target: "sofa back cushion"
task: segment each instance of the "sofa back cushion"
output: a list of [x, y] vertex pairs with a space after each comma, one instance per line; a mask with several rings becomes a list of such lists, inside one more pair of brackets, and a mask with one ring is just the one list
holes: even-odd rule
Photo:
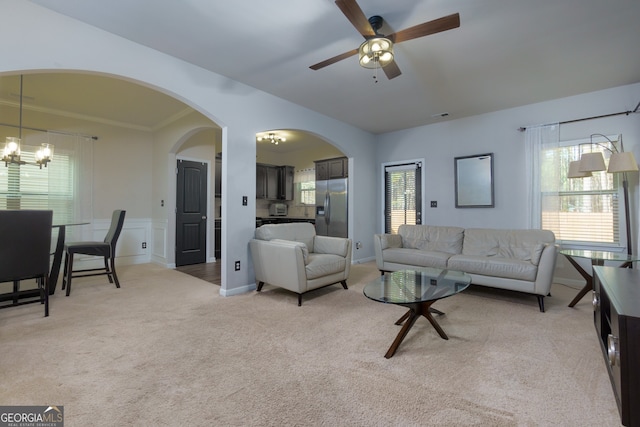
[[268, 224], [258, 227], [255, 231], [255, 238], [261, 240], [273, 240], [277, 239], [300, 242], [305, 244], [309, 252], [314, 252], [314, 238], [316, 234], [314, 225], [310, 223], [286, 223], [282, 224]]
[[453, 254], [461, 254], [463, 246], [464, 229], [459, 227], [420, 225], [400, 225], [398, 233], [402, 238], [402, 244], [403, 248], [418, 249], [422, 250], [443, 252]]
[[553, 232], [546, 230], [483, 229], [475, 228], [465, 229], [463, 251], [463, 255], [511, 258], [527, 261], [537, 265], [545, 245], [555, 243], [555, 236]]

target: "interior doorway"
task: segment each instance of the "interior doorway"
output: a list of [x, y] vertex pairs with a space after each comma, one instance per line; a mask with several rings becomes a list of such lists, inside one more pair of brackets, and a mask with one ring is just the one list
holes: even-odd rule
[[207, 208], [208, 204], [207, 187], [207, 163], [177, 159], [176, 213], [176, 266], [205, 263], [207, 250]]

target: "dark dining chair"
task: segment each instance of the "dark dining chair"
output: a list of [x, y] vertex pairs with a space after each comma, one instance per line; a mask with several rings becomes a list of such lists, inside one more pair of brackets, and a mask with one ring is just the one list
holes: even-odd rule
[[[50, 253], [53, 210], [0, 210], [0, 282], [13, 282], [13, 292], [1, 294], [0, 298], [2, 302], [10, 301], [10, 303], [1, 305], [0, 308], [4, 308], [38, 302], [44, 303], [45, 317], [49, 315], [49, 281]], [[20, 289], [20, 281], [36, 279], [37, 289]]]
[[[110, 283], [115, 283], [116, 287], [120, 289], [120, 286], [116, 272], [115, 265], [116, 244], [122, 230], [126, 211], [122, 210], [115, 210], [112, 215], [111, 224], [104, 241], [69, 242], [65, 244], [64, 250], [65, 256], [62, 289], [66, 289], [66, 296], [70, 296], [71, 284], [73, 278], [85, 277], [103, 275], [107, 275]], [[73, 270], [73, 262], [75, 254], [80, 254], [101, 257], [104, 259], [104, 267], [78, 270]]]

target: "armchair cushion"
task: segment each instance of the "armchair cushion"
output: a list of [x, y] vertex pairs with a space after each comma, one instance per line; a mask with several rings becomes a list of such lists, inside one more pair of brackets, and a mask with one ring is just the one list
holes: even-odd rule
[[299, 247], [301, 248], [305, 265], [309, 264], [309, 252], [306, 244], [302, 243], [303, 242], [290, 241], [282, 239], [272, 239], [271, 242], [290, 245], [294, 246]]
[[320, 236], [315, 236], [314, 241], [314, 248], [313, 252], [317, 253], [328, 254], [333, 254], [338, 255], [343, 258], [346, 257], [350, 248], [349, 241], [348, 239], [340, 238], [336, 237]]

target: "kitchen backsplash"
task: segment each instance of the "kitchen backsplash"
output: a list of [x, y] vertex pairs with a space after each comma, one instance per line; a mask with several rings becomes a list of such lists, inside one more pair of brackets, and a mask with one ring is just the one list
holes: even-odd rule
[[[315, 216], [314, 206], [298, 206], [291, 202], [284, 202], [288, 207], [288, 213], [287, 217], [298, 218], [314, 218]], [[262, 200], [256, 200], [256, 217], [269, 217], [269, 205], [274, 201]]]

